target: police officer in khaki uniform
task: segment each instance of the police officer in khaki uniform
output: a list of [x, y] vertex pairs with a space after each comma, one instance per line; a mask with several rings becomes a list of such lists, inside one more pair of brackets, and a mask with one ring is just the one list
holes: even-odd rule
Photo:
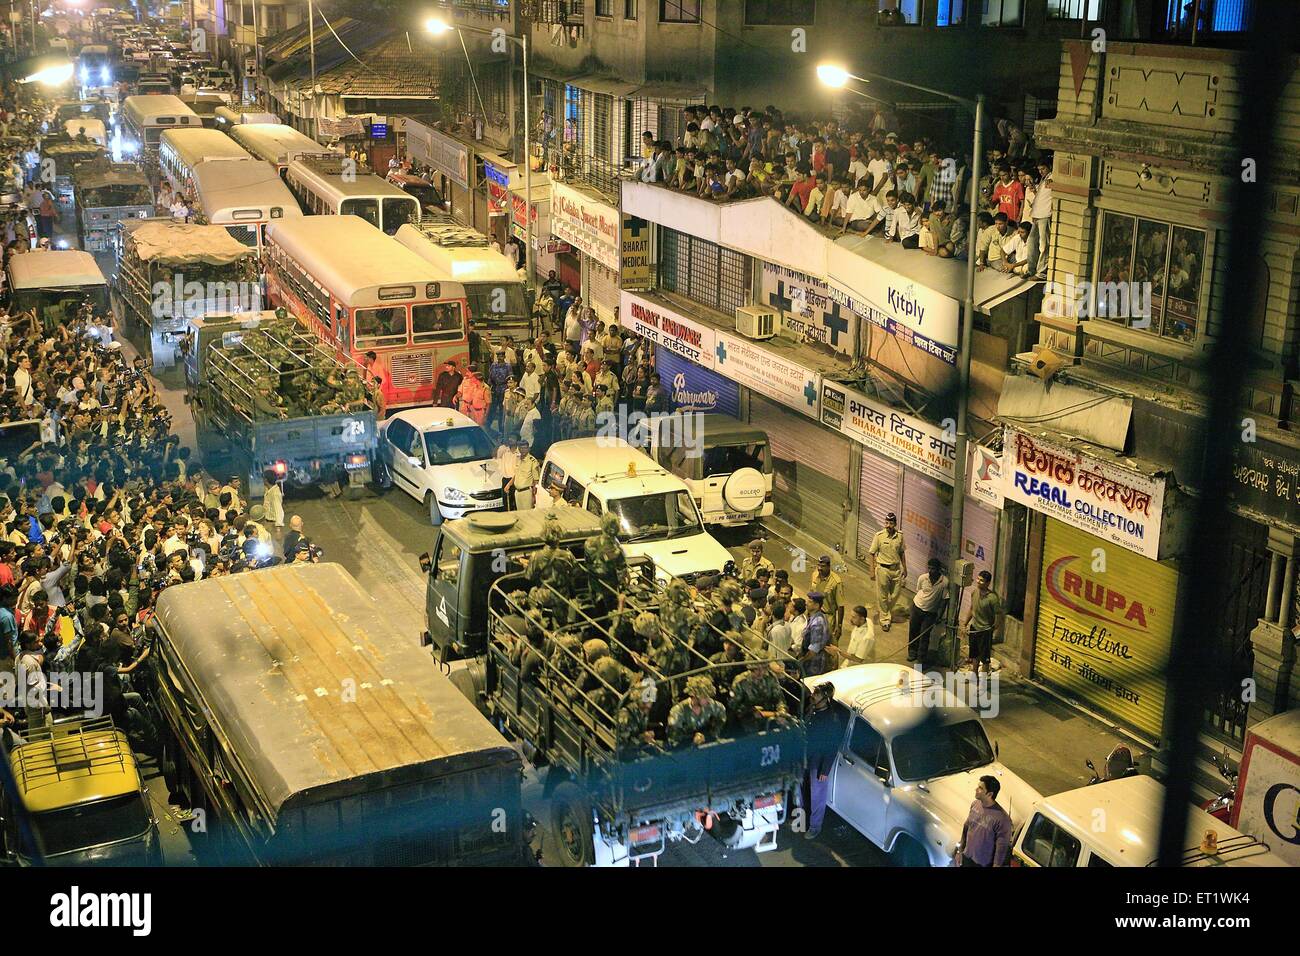
[[813, 573], [809, 587], [810, 597], [812, 593], [820, 593], [822, 597], [822, 612], [825, 618], [833, 640], [838, 640], [841, 632], [844, 614], [843, 591], [843, 582], [839, 575], [832, 570], [830, 555], [823, 555], [819, 558], [817, 570]]
[[871, 560], [870, 576], [877, 584], [880, 623], [883, 631], [889, 631], [892, 623], [893, 612], [899, 596], [902, 582], [906, 579], [907, 571], [904, 539], [897, 529], [896, 515], [890, 511], [885, 518], [885, 527], [874, 535], [869, 548]]
[[534, 505], [534, 488], [540, 477], [540, 465], [531, 450], [527, 442], [519, 441], [517, 447], [521, 458], [507, 492], [512, 489], [515, 495], [516, 509], [521, 511], [531, 509]]
[[764, 541], [758, 537], [749, 542], [748, 547], [749, 556], [742, 561], [740, 571], [740, 580], [745, 583], [756, 578], [759, 568], [765, 568], [770, 572], [774, 572], [774, 566], [770, 559], [766, 558], [763, 553]]

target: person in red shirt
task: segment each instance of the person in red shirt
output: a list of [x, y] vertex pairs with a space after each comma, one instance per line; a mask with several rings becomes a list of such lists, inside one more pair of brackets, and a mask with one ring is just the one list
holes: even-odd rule
[[804, 178], [791, 186], [786, 204], [802, 215], [807, 206], [810, 195], [817, 182], [815, 172], [810, 170]]
[[15, 559], [16, 548], [11, 542], [4, 542], [0, 547], [0, 586], [13, 586], [15, 582], [13, 563]]
[[814, 139], [810, 160], [814, 172], [821, 172], [827, 164], [827, 155], [824, 141], [820, 138]]
[[1019, 222], [1025, 195], [1023, 186], [1018, 180], [1013, 179], [1010, 168], [1004, 165], [999, 170], [999, 182], [995, 185], [992, 198], [995, 205], [995, 212], [1004, 212], [1010, 222]]

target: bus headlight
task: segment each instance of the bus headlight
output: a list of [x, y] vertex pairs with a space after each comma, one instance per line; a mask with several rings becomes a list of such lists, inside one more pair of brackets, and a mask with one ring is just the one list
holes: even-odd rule
[[109, 69], [107, 66], [103, 66], [100, 71], [101, 81], [106, 84], [111, 82], [111, 74]]

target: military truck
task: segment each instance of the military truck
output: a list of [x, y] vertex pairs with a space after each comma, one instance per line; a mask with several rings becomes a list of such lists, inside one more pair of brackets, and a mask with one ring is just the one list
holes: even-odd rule
[[[616, 585], [593, 571], [591, 559], [580, 570], [542, 550], [529, 559], [534, 571], [502, 575], [488, 592], [489, 631], [485, 698], [489, 715], [546, 772], [545, 787], [551, 838], [549, 859], [568, 866], [624, 866], [656, 861], [671, 841], [697, 842], [706, 831], [732, 849], [774, 850], [791, 793], [803, 777], [807, 747], [803, 685], [793, 676], [793, 661], [755, 634], [726, 633], [694, 608], [696, 598], [683, 581], [656, 582], [653, 575], [632, 575]], [[714, 661], [706, 652], [730, 643], [730, 658]]]
[[80, 166], [101, 162], [107, 154], [104, 147], [91, 141], [80, 142], [66, 137], [54, 138], [48, 137], [42, 141], [41, 153], [42, 175], [53, 178], [45, 180], [45, 185], [51, 189], [57, 202], [64, 205], [71, 205], [74, 200], [74, 175]]
[[247, 315], [212, 316], [190, 320], [185, 355], [186, 398], [193, 412], [199, 446], [206, 462], [223, 453], [231, 459], [232, 467], [246, 474], [251, 496], [264, 491], [264, 471], [274, 471], [291, 489], [337, 482], [355, 495], [370, 481], [376, 434], [375, 402], [363, 384], [361, 370], [324, 347], [315, 336], [282, 311]]
[[154, 211], [152, 191], [145, 175], [135, 164], [104, 162], [82, 164], [73, 177], [77, 231], [80, 247], [90, 253], [110, 251], [113, 245], [113, 237], [121, 221], [149, 217]]

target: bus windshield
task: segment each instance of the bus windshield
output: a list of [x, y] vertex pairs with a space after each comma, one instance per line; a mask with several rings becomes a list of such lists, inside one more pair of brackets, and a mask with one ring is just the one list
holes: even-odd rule
[[371, 198], [345, 199], [340, 206], [340, 214], [346, 214], [356, 215], [378, 228], [380, 224], [378, 200]]
[[391, 306], [371, 309], [357, 309], [354, 314], [355, 318], [355, 331], [354, 340], [358, 348], [364, 345], [405, 343], [407, 335], [407, 315], [405, 306]]
[[412, 197], [383, 198], [383, 231], [389, 235], [394, 235], [403, 224], [419, 221], [418, 202]]
[[466, 283], [465, 288], [472, 318], [484, 321], [495, 319], [515, 319], [528, 316], [522, 283]]
[[412, 306], [412, 328], [415, 342], [447, 341], [459, 339], [463, 334], [460, 303], [427, 303]]

